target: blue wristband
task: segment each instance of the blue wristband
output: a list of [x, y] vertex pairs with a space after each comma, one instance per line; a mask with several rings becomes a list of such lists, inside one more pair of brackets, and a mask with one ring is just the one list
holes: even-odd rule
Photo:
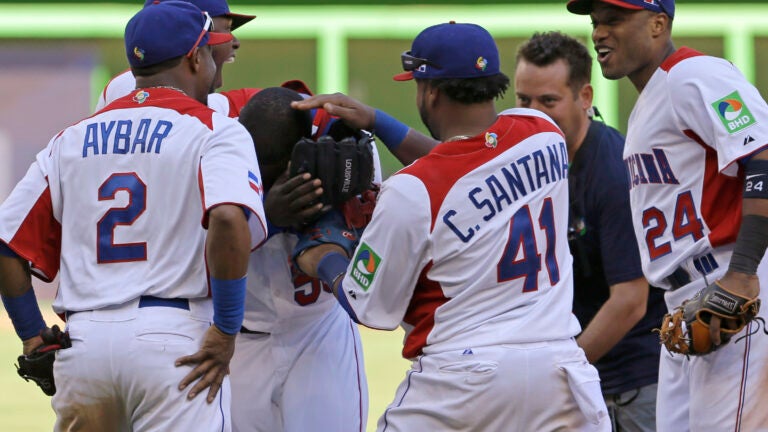
[[375, 111], [374, 128], [374, 132], [389, 150], [395, 150], [404, 140], [410, 128], [406, 125], [384, 112], [378, 109]]
[[319, 260], [317, 270], [319, 279], [332, 288], [336, 278], [345, 273], [350, 261], [346, 256], [338, 252], [332, 252], [325, 255]]
[[246, 290], [246, 277], [232, 280], [223, 280], [210, 277], [210, 283], [212, 295], [214, 316], [213, 319], [214, 324], [225, 334], [232, 335], [238, 333], [241, 328], [244, 316], [244, 306]]
[[41, 330], [47, 327], [39, 308], [34, 290], [31, 286], [24, 295], [17, 297], [10, 297], [2, 296], [2, 301], [17, 334], [22, 341], [39, 335]]

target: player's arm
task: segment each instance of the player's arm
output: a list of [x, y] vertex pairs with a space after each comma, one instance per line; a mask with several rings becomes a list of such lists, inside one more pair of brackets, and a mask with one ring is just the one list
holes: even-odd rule
[[207, 330], [198, 353], [180, 358], [175, 362], [177, 366], [190, 365], [195, 367], [181, 382], [178, 389], [183, 390], [190, 384], [197, 381], [187, 395], [190, 400], [208, 387], [207, 402], [212, 403], [215, 399], [229, 368], [229, 362], [234, 352], [235, 336], [242, 326], [246, 285], [246, 276], [251, 240], [251, 235], [245, 213], [240, 206], [223, 204], [209, 210], [207, 239], [206, 244], [206, 259], [210, 273], [210, 284], [214, 306], [214, 324]]
[[341, 93], [312, 96], [302, 101], [293, 102], [292, 107], [305, 110], [317, 108], [322, 108], [331, 115], [339, 117], [352, 128], [371, 130], [385, 145], [394, 156], [404, 165], [408, 165], [417, 159], [427, 154], [438, 142], [398, 121], [384, 112], [376, 109]]
[[18, 256], [4, 243], [0, 240], [0, 295], [17, 334], [23, 343], [23, 354], [27, 355], [43, 343], [39, 332], [47, 327], [40, 310], [31, 282], [31, 275], [28, 262]]
[[[762, 150], [743, 164], [745, 172], [744, 197], [742, 207], [742, 221], [728, 270], [720, 282], [722, 286], [728, 290], [747, 298], [754, 298], [758, 296], [760, 291], [757, 269], [768, 247], [768, 150]], [[713, 316], [710, 325], [710, 337], [715, 345], [719, 345], [721, 341], [720, 334], [720, 318]]]
[[611, 285], [609, 298], [602, 306], [577, 339], [577, 343], [584, 350], [590, 364], [596, 362], [612, 348], [642, 319], [646, 312], [649, 292], [649, 285], [643, 277]]
[[353, 321], [360, 323], [354, 311], [347, 301], [345, 295], [339, 295], [339, 290], [349, 265], [350, 259], [346, 250], [342, 247], [333, 243], [326, 243], [306, 249], [303, 253], [296, 258], [296, 262], [300, 270], [314, 278], [318, 278], [332, 289], [333, 294]]

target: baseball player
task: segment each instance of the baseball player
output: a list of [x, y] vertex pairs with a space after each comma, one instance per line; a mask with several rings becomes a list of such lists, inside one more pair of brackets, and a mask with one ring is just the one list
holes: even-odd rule
[[[572, 0], [567, 5], [569, 12], [590, 15], [593, 26], [592, 38], [603, 75], [612, 80], [627, 76], [640, 94], [629, 119], [624, 159], [630, 177], [630, 201], [634, 226], [645, 274], [651, 284], [666, 288], [665, 300], [670, 311], [716, 280], [731, 295], [767, 299], [760, 287], [768, 283], [768, 269], [762, 261], [768, 241], [768, 189], [763, 186], [768, 174], [768, 104], [732, 63], [685, 47], [675, 49], [670, 34], [676, 6], [674, 0], [612, 0], [596, 1]], [[661, 356], [657, 408], [658, 431], [710, 430], [763, 431], [768, 423], [768, 385], [768, 339], [752, 324], [709, 355], [697, 356], [672, 355], [664, 349]], [[709, 327], [712, 344], [720, 346], [719, 319], [713, 317]]]
[[414, 361], [392, 402], [378, 422], [378, 431], [610, 430], [605, 404], [601, 398], [598, 373], [572, 338], [581, 330], [572, 312], [572, 264], [566, 241], [568, 194], [567, 184], [568, 158], [563, 136], [557, 126], [538, 110], [512, 109], [497, 116], [493, 100], [504, 93], [510, 81], [500, 70], [497, 46], [489, 33], [479, 25], [450, 23], [428, 27], [415, 38], [411, 50], [402, 55], [404, 73], [394, 77], [398, 80], [416, 79], [417, 105], [426, 126], [441, 143], [428, 154], [384, 181], [373, 217], [353, 254], [330, 242], [296, 252], [299, 268], [333, 286], [340, 303], [356, 321], [373, 328], [394, 329], [399, 323], [406, 329], [403, 356]]
[[634, 238], [629, 205], [629, 184], [622, 156], [624, 137], [616, 130], [590, 117], [593, 90], [590, 81], [593, 60], [585, 46], [576, 39], [558, 32], [535, 33], [518, 49], [515, 82], [517, 106], [538, 109], [550, 116], [563, 131], [571, 163], [569, 170], [569, 195], [570, 203], [569, 244], [574, 260], [574, 312], [584, 330], [576, 339], [600, 374], [603, 393], [616, 431], [655, 431], [655, 413], [660, 346], [658, 336], [651, 331], [658, 327], [666, 311], [662, 290], [650, 287], [642, 274], [641, 262]]
[[[270, 238], [251, 255], [245, 318], [232, 363], [233, 425], [235, 431], [302, 431], [364, 432], [367, 422], [368, 396], [360, 339], [356, 325], [320, 281], [298, 273], [290, 264], [290, 256], [297, 239], [293, 231], [270, 226]], [[299, 93], [286, 88], [279, 87], [265, 89], [253, 96], [241, 112], [239, 120], [251, 133], [258, 154], [268, 203], [277, 180], [285, 171], [294, 145], [299, 139], [311, 135], [312, 119], [308, 112], [294, 110], [290, 106], [291, 101], [303, 99]], [[376, 183], [382, 182], [378, 173]]]
[[[210, 90], [210, 94], [223, 85], [223, 64], [235, 62], [236, 51], [240, 46], [240, 42], [231, 32], [254, 19], [256, 16], [232, 13], [226, 0], [182, 0], [193, 4], [210, 15], [213, 20], [212, 32], [228, 34], [232, 35], [231, 43], [219, 44], [212, 50], [216, 66], [216, 76]], [[137, 86], [131, 70], [127, 69], [110, 80], [100, 94], [95, 111], [99, 111], [112, 101], [129, 93]], [[144, 6], [158, 3], [166, 0], [145, 0]]]
[[0, 240], [3, 246], [0, 274], [2, 285], [3, 301], [28, 353], [41, 342], [33, 335], [45, 326], [29, 283], [29, 270], [48, 281], [60, 273], [60, 286], [52, 307], [66, 318], [72, 347], [58, 351], [53, 371], [58, 389], [51, 402], [57, 417], [55, 430], [230, 431], [228, 367], [243, 315], [248, 254], [266, 235], [258, 165], [249, 135], [239, 123], [204, 106], [216, 72], [211, 45], [230, 42], [230, 35], [209, 33], [211, 18], [191, 3], [170, 1], [142, 8], [128, 23], [125, 33], [126, 53], [139, 88], [97, 114], [68, 127], [53, 138], [0, 209]]
[[[359, 332], [354, 324], [318, 280], [301, 275], [288, 266], [290, 253], [296, 241], [296, 236], [284, 228], [310, 220], [323, 210], [323, 205], [315, 202], [322, 191], [319, 180], [299, 176], [289, 179], [283, 163], [279, 178], [266, 180], [260, 187], [270, 191], [265, 207], [272, 234], [267, 242], [251, 255], [245, 321], [237, 340], [237, 349], [232, 365], [233, 431], [360, 431], [367, 423], [368, 395]], [[217, 112], [236, 119], [245, 105], [261, 88], [243, 88], [208, 95], [208, 106]], [[108, 106], [112, 98], [131, 91], [134, 82], [129, 72], [113, 79], [102, 93], [101, 103]], [[311, 112], [311, 135], [316, 137], [327, 133], [334, 120], [322, 108]], [[274, 111], [266, 123], [249, 125], [255, 137], [259, 129], [287, 122]], [[307, 97], [313, 94], [303, 82], [295, 80], [283, 83], [282, 88], [294, 90]], [[381, 183], [380, 159], [374, 145], [375, 183]], [[314, 373], [321, 364], [337, 367], [320, 377]], [[261, 118], [270, 113], [263, 113], [267, 99], [261, 98], [257, 109]], [[284, 145], [293, 145], [297, 140], [275, 134]], [[307, 407], [307, 395], [313, 395], [311, 406]], [[270, 147], [262, 145], [259, 153], [268, 152]], [[328, 396], [333, 394], [344, 394], [345, 398]], [[267, 170], [274, 171], [275, 165], [267, 165]], [[254, 121], [245, 119], [245, 125]]]

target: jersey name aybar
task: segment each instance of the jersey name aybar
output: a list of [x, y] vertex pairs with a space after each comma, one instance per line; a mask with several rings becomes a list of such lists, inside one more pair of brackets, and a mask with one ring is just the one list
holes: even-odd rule
[[667, 157], [664, 151], [660, 149], [653, 149], [651, 153], [635, 153], [624, 159], [629, 177], [630, 182], [629, 185], [630, 190], [634, 187], [643, 184], [680, 184], [671, 168]]
[[147, 119], [140, 119], [134, 128], [134, 120], [114, 120], [107, 122], [95, 122], [87, 125], [83, 144], [82, 157], [84, 158], [90, 155], [149, 153], [160, 153], [162, 141], [169, 135], [173, 125], [170, 121]]
[[[546, 150], [536, 150], [499, 169], [492, 174], [484, 178], [481, 184], [476, 186], [469, 191], [467, 197], [475, 209], [486, 211], [481, 216], [483, 221], [487, 222], [501, 212], [505, 206], [509, 206], [519, 199], [547, 184], [566, 179], [568, 174], [568, 162], [567, 149], [564, 142], [546, 146]], [[459, 213], [454, 209], [450, 209], [443, 215], [442, 220], [456, 235], [463, 242], [468, 242], [480, 228], [480, 223], [463, 230], [455, 225], [451, 220]]]

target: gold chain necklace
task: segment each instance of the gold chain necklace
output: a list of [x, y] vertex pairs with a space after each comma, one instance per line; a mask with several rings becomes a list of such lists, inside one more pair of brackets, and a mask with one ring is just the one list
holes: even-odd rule
[[444, 141], [445, 142], [449, 142], [463, 140], [468, 139], [471, 137], [468, 135], [456, 135]]
[[187, 96], [186, 92], [178, 88], [173, 86], [163, 85], [156, 85], [158, 86], [154, 86], [138, 88], [136, 90], [144, 89], [145, 90], [156, 88], [162, 88], [174, 90], [179, 92]]

